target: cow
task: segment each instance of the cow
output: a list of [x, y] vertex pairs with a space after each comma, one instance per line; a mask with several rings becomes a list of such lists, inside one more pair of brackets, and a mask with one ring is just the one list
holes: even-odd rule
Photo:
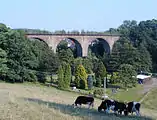
[[83, 104], [88, 104], [88, 108], [90, 108], [91, 105], [93, 109], [94, 105], [94, 98], [90, 96], [78, 96], [73, 105], [75, 107], [76, 106], [77, 108], [79, 104], [81, 108], [82, 103]]
[[99, 113], [101, 110], [102, 112], [102, 109], [106, 112], [108, 113], [110, 108], [113, 104], [113, 101], [109, 100], [106, 100], [102, 101], [102, 102], [98, 108]]
[[126, 110], [127, 112], [127, 107], [126, 106], [123, 102], [119, 102], [114, 100], [104, 100], [104, 102], [103, 100], [101, 104], [98, 108], [99, 113], [102, 109], [106, 112], [109, 113], [110, 110], [114, 111], [114, 113], [119, 112], [117, 113], [122, 114], [123, 111], [125, 115], [127, 115], [126, 112], [127, 114]]
[[132, 113], [132, 115], [135, 111], [136, 113], [136, 115], [140, 116], [140, 110], [141, 104], [139, 102], [131, 101], [133, 102], [128, 102], [127, 105], [127, 110], [126, 114]]

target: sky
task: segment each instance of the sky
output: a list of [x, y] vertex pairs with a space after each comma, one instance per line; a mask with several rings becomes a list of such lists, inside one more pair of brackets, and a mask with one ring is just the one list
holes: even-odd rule
[[157, 18], [157, 0], [1, 0], [0, 15], [0, 23], [3, 23], [10, 27], [14, 29], [17, 28], [21, 28], [38, 29], [52, 31], [65, 29], [64, 30], [68, 31], [75, 30], [83, 30], [81, 29], [92, 31], [104, 31], [110, 28], [116, 28], [123, 23], [124, 20], [134, 20], [139, 21], [155, 19]]

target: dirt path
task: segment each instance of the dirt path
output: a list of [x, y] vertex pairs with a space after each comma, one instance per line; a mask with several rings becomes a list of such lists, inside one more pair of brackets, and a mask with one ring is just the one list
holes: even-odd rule
[[150, 82], [149, 80], [146, 84], [143, 85], [144, 88], [142, 92], [140, 93], [145, 94], [141, 100], [138, 102], [142, 103], [143, 101], [148, 95], [153, 88], [157, 87], [157, 78], [152, 78]]
[[157, 87], [157, 78], [152, 78], [151, 81], [150, 81], [143, 85], [144, 89], [143, 88], [142, 94], [145, 94], [149, 92], [152, 88]]

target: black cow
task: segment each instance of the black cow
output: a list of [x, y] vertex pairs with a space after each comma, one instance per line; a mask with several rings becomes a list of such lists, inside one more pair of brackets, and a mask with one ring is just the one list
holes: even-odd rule
[[109, 113], [110, 110], [114, 111], [114, 113], [119, 112], [117, 113], [122, 114], [123, 111], [126, 116], [127, 114], [126, 113], [127, 109], [125, 104], [124, 103], [112, 100], [105, 100], [104, 102], [103, 100], [101, 104], [98, 108], [99, 113], [102, 109], [106, 112]]
[[140, 110], [141, 104], [139, 102], [135, 102], [134, 101], [127, 103], [127, 114], [130, 113], [134, 114], [132, 113], [135, 112], [136, 112], [136, 115], [140, 116]]
[[88, 104], [90, 106], [88, 107], [89, 109], [91, 105], [93, 109], [94, 105], [94, 98], [89, 96], [78, 96], [73, 105], [76, 106], [80, 105], [80, 108], [82, 104]]
[[113, 101], [109, 100], [106, 100], [102, 101], [102, 102], [98, 108], [99, 113], [101, 110], [102, 112], [102, 109], [107, 112], [108, 112], [109, 108], [114, 104]]

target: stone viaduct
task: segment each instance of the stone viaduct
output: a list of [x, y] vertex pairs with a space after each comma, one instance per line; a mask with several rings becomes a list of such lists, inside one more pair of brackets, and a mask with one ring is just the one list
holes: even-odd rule
[[91, 43], [97, 39], [98, 40], [100, 39], [106, 43], [109, 48], [109, 52], [113, 51], [112, 50], [112, 48], [114, 44], [119, 38], [121, 36], [117, 35], [95, 35], [91, 34], [93, 35], [85, 34], [26, 34], [27, 38], [31, 38], [38, 39], [43, 41], [55, 52], [56, 52], [57, 46], [61, 41], [67, 38], [73, 40], [74, 42], [79, 44], [82, 51], [81, 56], [85, 57], [86, 56], [88, 55], [88, 48]]

